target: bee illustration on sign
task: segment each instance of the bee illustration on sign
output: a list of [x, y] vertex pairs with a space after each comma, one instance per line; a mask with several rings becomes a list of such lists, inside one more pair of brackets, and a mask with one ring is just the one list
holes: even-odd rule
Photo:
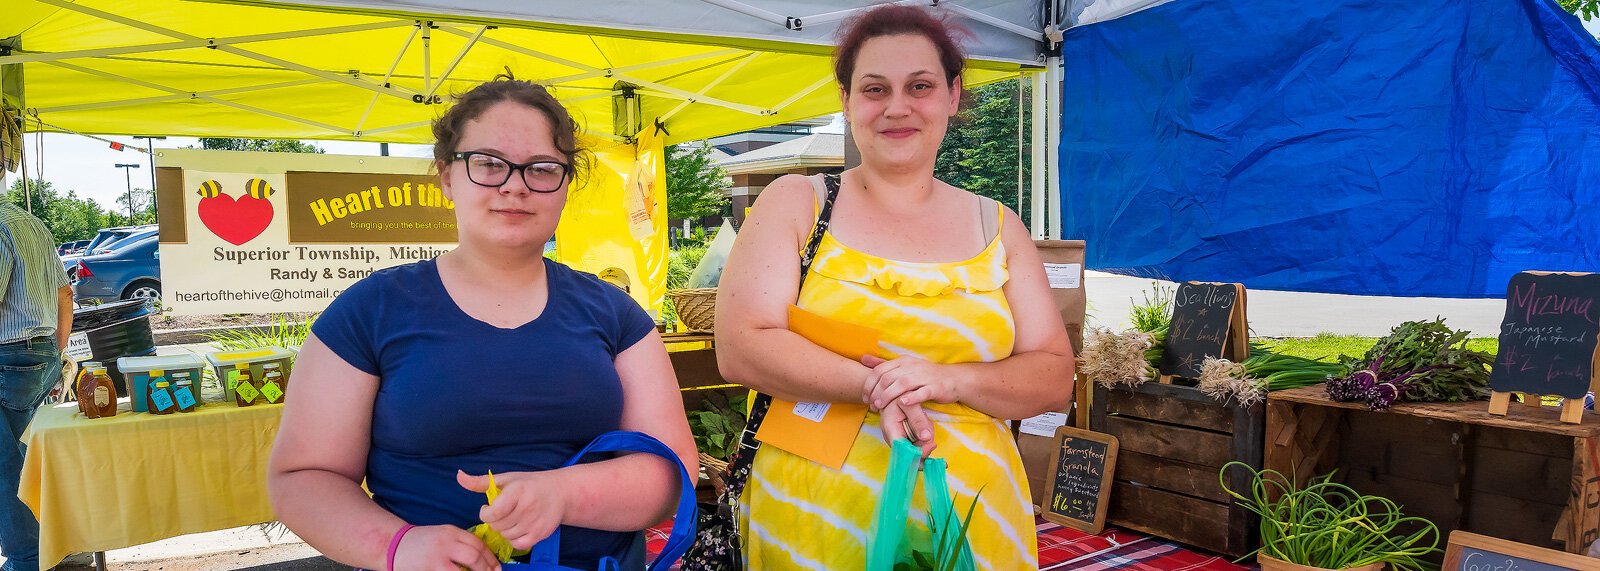
[[223, 193], [220, 184], [214, 180], [205, 180], [199, 187], [197, 193], [201, 198], [198, 204], [198, 214], [203, 224], [216, 236], [234, 245], [243, 245], [260, 235], [273, 220], [274, 210], [269, 198], [275, 191], [267, 181], [256, 177], [246, 182], [246, 194], [236, 199]]

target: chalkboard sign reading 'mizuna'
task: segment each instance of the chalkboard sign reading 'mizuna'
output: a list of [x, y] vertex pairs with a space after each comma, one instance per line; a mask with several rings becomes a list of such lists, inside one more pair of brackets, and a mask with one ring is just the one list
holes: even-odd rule
[[1099, 533], [1104, 527], [1110, 489], [1115, 466], [1118, 444], [1116, 437], [1066, 426], [1057, 429], [1050, 461], [1052, 471], [1046, 483], [1049, 489], [1046, 495], [1043, 515], [1047, 520], [1093, 534]]
[[1227, 284], [1187, 282], [1178, 287], [1174, 298], [1172, 318], [1168, 329], [1160, 372], [1165, 383], [1170, 376], [1198, 378], [1206, 358], [1228, 358], [1240, 362], [1247, 354], [1247, 339], [1245, 317], [1245, 290], [1241, 284]]
[[1593, 373], [1597, 334], [1600, 330], [1600, 274], [1522, 273], [1513, 276], [1507, 291], [1507, 308], [1499, 339], [1498, 355], [1492, 371], [1491, 388], [1498, 392], [1519, 392], [1535, 395], [1554, 395], [1581, 400], [1589, 390]]

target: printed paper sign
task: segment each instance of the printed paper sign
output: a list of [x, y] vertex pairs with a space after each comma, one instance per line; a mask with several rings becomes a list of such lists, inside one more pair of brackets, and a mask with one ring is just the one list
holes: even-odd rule
[[195, 405], [196, 401], [189, 387], [181, 387], [175, 391], [175, 399], [179, 407], [186, 409]]
[[1057, 428], [1067, 424], [1067, 414], [1058, 412], [1048, 412], [1022, 421], [1021, 432], [1032, 435], [1044, 437], [1053, 437]]
[[816, 422], [821, 422], [825, 416], [830, 407], [830, 403], [820, 402], [797, 402], [793, 410], [795, 415]]
[[261, 388], [260, 393], [267, 398], [268, 403], [277, 403], [282, 397], [284, 393], [275, 382], [268, 382]]
[[159, 411], [164, 411], [172, 408], [174, 404], [171, 395], [167, 392], [163, 390], [151, 393], [150, 398], [152, 405]]
[[1051, 289], [1076, 289], [1081, 287], [1082, 264], [1076, 263], [1060, 264], [1046, 263], [1044, 264], [1049, 284]]
[[79, 361], [91, 358], [92, 353], [88, 338], [85, 332], [71, 334], [68, 339], [68, 343], [65, 353], [68, 357], [74, 361]]
[[248, 383], [238, 384], [236, 392], [242, 402], [247, 402], [254, 401], [260, 394], [258, 390], [252, 385]]

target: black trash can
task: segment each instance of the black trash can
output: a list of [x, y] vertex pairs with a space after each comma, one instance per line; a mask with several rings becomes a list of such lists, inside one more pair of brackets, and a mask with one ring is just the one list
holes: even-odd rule
[[115, 385], [119, 397], [127, 396], [126, 382], [117, 367], [117, 359], [121, 357], [154, 355], [156, 351], [149, 316], [154, 313], [152, 305], [144, 300], [130, 300], [80, 308], [74, 311], [73, 333], [86, 333], [92, 357], [78, 361], [96, 361], [105, 366]]

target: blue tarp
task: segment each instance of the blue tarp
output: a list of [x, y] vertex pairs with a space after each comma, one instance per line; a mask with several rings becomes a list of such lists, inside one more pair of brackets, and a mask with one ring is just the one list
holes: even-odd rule
[[1064, 238], [1087, 240], [1090, 268], [1161, 279], [1242, 282], [1249, 288], [1372, 295], [1502, 298], [1511, 275], [1522, 270], [1600, 271], [1600, 44], [1549, 0], [1335, 0], [1311, 2], [1272, 0], [1177, 0], [1118, 19], [1067, 31], [1061, 158]]

